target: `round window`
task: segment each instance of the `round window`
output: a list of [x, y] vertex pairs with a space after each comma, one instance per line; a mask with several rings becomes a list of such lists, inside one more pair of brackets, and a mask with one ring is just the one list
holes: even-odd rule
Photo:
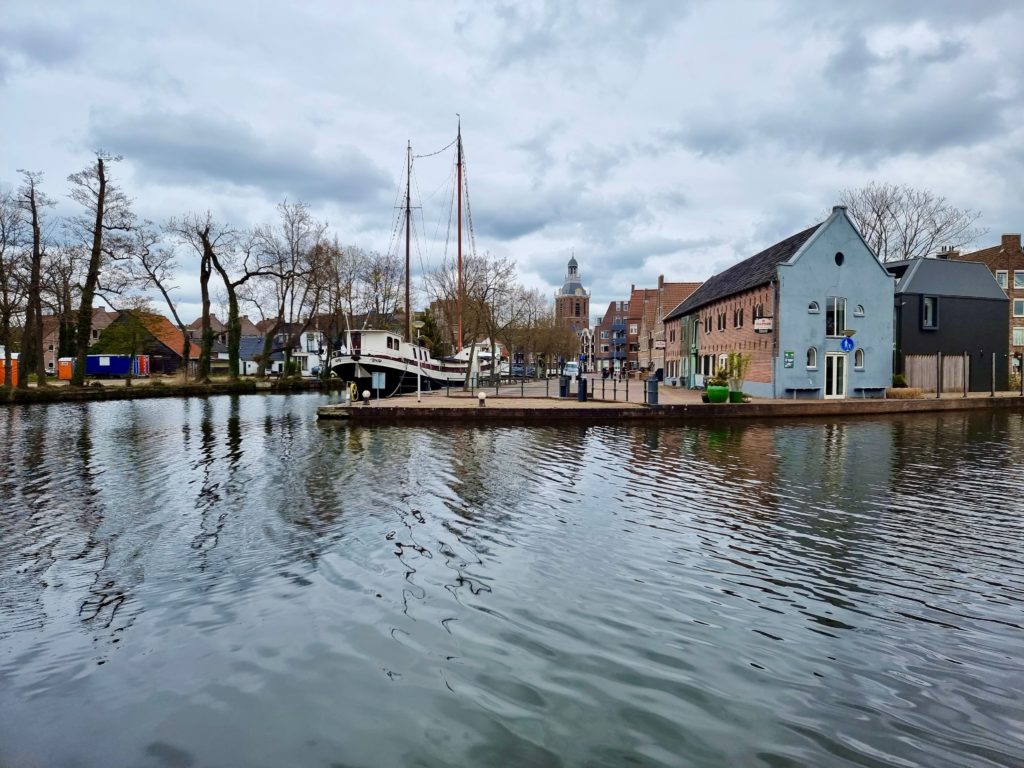
[[837, 252], [835, 255], [835, 262], [837, 266], [842, 266], [845, 258], [843, 252]]

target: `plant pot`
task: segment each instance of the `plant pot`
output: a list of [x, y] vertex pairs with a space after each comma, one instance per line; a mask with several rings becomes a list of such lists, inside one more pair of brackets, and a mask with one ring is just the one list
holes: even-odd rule
[[710, 385], [706, 387], [706, 392], [710, 403], [726, 403], [729, 397], [729, 390], [727, 386], [720, 386]]
[[744, 400], [744, 395], [742, 391], [738, 391], [730, 390], [729, 393], [729, 399], [728, 397], [730, 403], [742, 403]]

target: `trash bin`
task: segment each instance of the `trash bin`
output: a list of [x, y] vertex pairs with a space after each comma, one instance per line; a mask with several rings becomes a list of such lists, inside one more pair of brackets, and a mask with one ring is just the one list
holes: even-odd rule
[[581, 376], [577, 378], [578, 388], [577, 396], [579, 402], [585, 402], [587, 399], [587, 384], [588, 380]]
[[559, 397], [563, 398], [567, 398], [569, 395], [570, 377], [566, 376], [561, 376], [559, 382]]
[[658, 404], [658, 380], [657, 376], [649, 376], [647, 379], [647, 404], [653, 406]]

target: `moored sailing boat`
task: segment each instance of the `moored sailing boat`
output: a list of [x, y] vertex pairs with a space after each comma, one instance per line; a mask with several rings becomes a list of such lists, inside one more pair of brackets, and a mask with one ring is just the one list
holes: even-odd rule
[[411, 181], [412, 156], [411, 145], [407, 146], [407, 171], [405, 205], [405, 281], [406, 325], [404, 338], [390, 330], [372, 329], [346, 330], [341, 346], [332, 357], [328, 365], [334, 375], [346, 381], [354, 381], [360, 391], [371, 387], [374, 373], [384, 374], [386, 384], [380, 394], [384, 396], [416, 392], [418, 387], [424, 390], [461, 385], [474, 374], [488, 373], [492, 368], [490, 353], [462, 347], [462, 312], [463, 302], [462, 263], [462, 145], [460, 125], [456, 140], [457, 149], [458, 247], [458, 277], [456, 355], [435, 359], [428, 349], [418, 344], [418, 338], [413, 333], [413, 313], [411, 309], [410, 275]]

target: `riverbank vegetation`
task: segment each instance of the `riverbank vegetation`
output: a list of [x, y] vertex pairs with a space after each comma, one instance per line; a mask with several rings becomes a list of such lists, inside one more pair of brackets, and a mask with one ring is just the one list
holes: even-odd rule
[[[386, 328], [401, 332], [406, 324], [404, 260], [393, 247], [386, 254], [347, 245], [301, 201], [281, 201], [274, 221], [241, 228], [208, 212], [185, 211], [158, 224], [139, 217], [118, 175], [119, 156], [100, 151], [87, 166], [69, 176], [65, 192], [78, 208], [72, 215], [58, 216], [41, 172], [23, 171], [16, 187], [0, 183], [0, 364], [4, 367], [3, 388], [27, 391], [32, 380], [40, 391], [53, 385], [53, 358], [76, 358], [72, 384], [85, 385], [87, 354], [141, 354], [140, 334], [135, 332], [148, 315], [167, 317], [180, 336], [173, 354], [190, 381], [212, 384], [217, 341], [226, 349], [228, 381], [242, 381], [241, 343], [247, 316], [251, 316], [264, 345], [254, 359], [260, 379], [268, 376], [271, 360], [282, 360], [281, 370], [288, 371], [305, 332], [312, 329], [322, 334], [320, 374], [328, 377], [327, 360], [347, 329]], [[465, 259], [463, 297], [465, 326], [459, 340], [452, 266], [448, 262], [427, 276], [418, 298], [432, 309], [424, 315], [424, 340], [438, 356], [484, 337], [550, 360], [574, 357], [579, 345], [574, 334], [555, 325], [549, 298], [518, 283], [514, 261], [471, 252]], [[101, 303], [123, 316], [127, 327], [113, 331], [96, 328], [94, 311]], [[181, 308], [185, 303], [201, 305], [200, 318], [190, 329]], [[226, 331], [211, 326], [215, 307], [226, 314]], [[20, 376], [12, 377], [12, 360], [17, 353]]]

